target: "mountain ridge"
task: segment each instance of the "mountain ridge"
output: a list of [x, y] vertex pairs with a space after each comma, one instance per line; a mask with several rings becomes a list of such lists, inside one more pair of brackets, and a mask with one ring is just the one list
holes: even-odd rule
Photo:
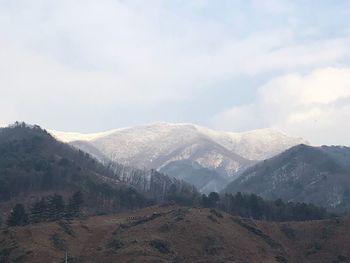
[[[181, 123], [163, 122], [155, 122], [148, 124], [126, 127], [111, 129], [106, 131], [90, 133], [70, 132], [59, 131], [52, 129], [47, 130], [58, 139], [65, 142], [80, 141], [88, 141], [95, 140], [102, 137], [110, 135], [114, 133], [134, 129], [141, 129], [149, 127], [186, 127], [191, 127], [197, 130], [201, 133], [213, 137], [233, 137], [230, 139], [236, 139], [237, 141], [241, 141], [248, 137], [252, 139], [256, 138], [269, 136], [278, 135], [282, 137], [287, 137], [308, 144], [310, 143], [308, 141], [300, 137], [292, 137], [274, 128], [268, 128], [258, 129], [241, 132], [235, 132], [218, 130], [212, 129], [195, 124], [189, 123]], [[258, 155], [260, 154], [256, 153], [249, 159], [249, 155], [242, 154], [241, 156], [248, 159], [255, 160], [261, 160], [266, 158], [266, 156]], [[225, 142], [220, 143], [225, 147]], [[273, 157], [274, 153], [273, 153], [268, 154]], [[223, 138], [219, 138], [218, 141], [223, 140]]]
[[[258, 161], [272, 156], [290, 147], [300, 143], [307, 143], [304, 139], [291, 137], [272, 129], [267, 129], [238, 133], [216, 131], [197, 125], [186, 123], [177, 123], [157, 122], [151, 124], [112, 130], [107, 132], [88, 134], [69, 133], [50, 131], [56, 138], [68, 141], [73, 145], [101, 159], [101, 156], [95, 154], [91, 149], [96, 149], [110, 160], [142, 169], [156, 169], [161, 171], [165, 167], [169, 168], [169, 164], [184, 160], [190, 161], [194, 167], [198, 165], [206, 169], [213, 171], [213, 175], [218, 173], [227, 178], [227, 182], [236, 178], [241, 171]], [[207, 186], [203, 185], [202, 178], [197, 179], [202, 182], [194, 185], [199, 188], [208, 189], [205, 191], [220, 190], [209, 185], [222, 185], [222, 178], [218, 178], [218, 184], [208, 179]]]

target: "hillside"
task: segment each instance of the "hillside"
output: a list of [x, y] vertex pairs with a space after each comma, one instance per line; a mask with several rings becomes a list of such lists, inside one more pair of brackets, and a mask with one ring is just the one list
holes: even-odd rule
[[228, 185], [224, 191], [232, 193], [239, 192], [247, 192], [254, 193], [268, 199], [274, 200], [280, 198], [285, 201], [302, 202], [311, 203], [338, 211], [349, 211], [350, 207], [350, 149], [346, 147], [341, 147], [333, 146], [313, 147], [305, 145], [298, 145], [268, 160], [259, 163], [243, 172], [242, 176]]
[[349, 218], [315, 221], [278, 223], [270, 223], [237, 217], [209, 209], [188, 208], [173, 206], [156, 206], [132, 212], [115, 215], [90, 217], [85, 219], [36, 224], [23, 227], [15, 227], [4, 229], [0, 232], [0, 262], [45, 262], [49, 259], [53, 262], [63, 262], [67, 250], [69, 262], [101, 262], [211, 262], [253, 262], [265, 263], [281, 262], [300, 263], [307, 262], [324, 263], [335, 262], [348, 262], [350, 258], [350, 235], [344, 235], [350, 227], [350, 222]]
[[174, 179], [154, 171], [145, 171], [124, 167], [117, 164], [107, 167], [85, 153], [61, 142], [56, 141], [49, 133], [37, 126], [31, 126], [20, 122], [10, 127], [0, 129], [0, 206], [1, 216], [9, 212], [14, 203], [22, 203], [28, 208], [41, 197], [56, 193], [66, 197], [77, 191], [81, 191], [84, 195], [86, 212], [90, 213], [114, 211], [120, 211], [131, 208], [142, 207], [149, 204], [151, 199], [163, 199], [170, 188], [178, 192], [191, 192], [195, 191], [192, 186], [186, 184], [180, 180]]
[[223, 174], [218, 171], [205, 168], [195, 163], [193, 163], [187, 160], [178, 160], [170, 163], [160, 169], [161, 172], [185, 181], [196, 186], [197, 189], [202, 193], [208, 194], [213, 191], [218, 192], [226, 186], [231, 180], [228, 176]]
[[[119, 129], [102, 133], [90, 134], [69, 133], [50, 131], [54, 136], [63, 141], [69, 142], [73, 145], [103, 160], [101, 153], [113, 161], [143, 169], [155, 169], [166, 172], [176, 169], [181, 174], [191, 174], [192, 178], [189, 182], [193, 183], [197, 188], [206, 191], [222, 190], [223, 180], [227, 182], [235, 179], [240, 171], [260, 160], [270, 157], [294, 145], [306, 142], [302, 139], [290, 137], [271, 129], [251, 131], [244, 133], [221, 132], [190, 124], [162, 123]], [[194, 174], [193, 169], [189, 169], [179, 170], [178, 161], [185, 161], [195, 169], [199, 167], [213, 171], [209, 177], [201, 177], [199, 173]], [[190, 178], [189, 175], [180, 178]]]

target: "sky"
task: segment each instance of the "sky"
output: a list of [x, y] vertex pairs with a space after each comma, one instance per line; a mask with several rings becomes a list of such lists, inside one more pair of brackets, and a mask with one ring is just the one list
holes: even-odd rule
[[316, 145], [329, 144], [350, 145], [350, 0], [292, 0], [126, 0], [59, 0], [55, 1], [35, 0], [0, 0], [0, 126], [17, 120], [40, 125], [46, 128], [67, 131], [93, 132], [160, 121], [194, 123], [219, 130], [240, 131], [264, 128], [275, 128], [293, 136], [303, 137]]

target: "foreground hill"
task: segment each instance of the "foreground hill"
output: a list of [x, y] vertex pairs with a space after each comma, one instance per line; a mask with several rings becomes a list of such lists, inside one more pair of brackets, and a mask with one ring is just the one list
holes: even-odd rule
[[[189, 180], [200, 190], [204, 192], [221, 190], [226, 183], [236, 177], [238, 172], [255, 162], [272, 156], [296, 144], [305, 143], [303, 139], [289, 137], [274, 130], [259, 130], [242, 133], [222, 132], [212, 130], [191, 124], [155, 123], [153, 124], [114, 130], [102, 133], [86, 134], [70, 133], [51, 131], [54, 136], [63, 141], [69, 142], [103, 160], [107, 157], [113, 161], [140, 168], [153, 169], [168, 173], [177, 170], [172, 175], [180, 173], [182, 178], [194, 177]], [[207, 169], [205, 178], [194, 171], [202, 168]], [[178, 162], [186, 161], [186, 166]]]
[[68, 262], [200, 262], [257, 262], [261, 263], [286, 262], [296, 263], [311, 262], [348, 262], [350, 258], [350, 235], [347, 234], [350, 227], [350, 222], [349, 218], [305, 222], [271, 223], [240, 218], [208, 209], [188, 208], [173, 206], [156, 206], [124, 214], [105, 216], [97, 216], [78, 220], [36, 224], [23, 227], [15, 227], [4, 229], [0, 232], [0, 262], [64, 262], [65, 252], [68, 252]]
[[247, 192], [254, 193], [265, 198], [274, 200], [280, 198], [285, 201], [312, 203], [316, 205], [339, 211], [349, 211], [350, 207], [350, 148], [333, 146], [313, 147], [305, 145], [298, 145], [268, 160], [261, 162], [245, 171], [240, 178], [229, 184], [224, 191], [233, 193], [238, 192]]
[[[21, 203], [28, 207], [41, 197], [56, 193], [66, 197], [77, 191], [81, 191], [84, 196], [86, 209], [95, 212], [118, 211], [130, 208], [142, 207], [149, 204], [150, 199], [162, 199], [171, 187], [175, 192], [194, 191], [193, 187], [173, 178], [161, 174], [155, 171], [144, 171], [120, 166], [116, 164], [110, 167], [106, 167], [85, 153], [77, 150], [69, 145], [55, 140], [49, 133], [37, 126], [30, 126], [23, 123], [18, 123], [10, 127], [0, 129], [0, 212], [9, 212], [14, 203]], [[3, 214], [1, 213], [0, 220]]]

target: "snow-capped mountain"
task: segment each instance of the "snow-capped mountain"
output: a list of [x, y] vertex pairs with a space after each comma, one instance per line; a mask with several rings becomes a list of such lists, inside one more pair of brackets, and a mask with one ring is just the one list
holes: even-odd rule
[[[234, 179], [241, 170], [260, 160], [268, 158], [300, 143], [306, 143], [304, 139], [290, 137], [275, 130], [267, 129], [238, 133], [217, 131], [192, 124], [180, 123], [169, 123], [161, 122], [147, 125], [125, 128], [99, 133], [90, 134], [70, 133], [50, 131], [57, 139], [70, 143], [83, 150], [88, 152], [100, 160], [102, 155], [112, 160], [130, 166], [141, 168], [161, 170], [166, 167], [166, 171], [171, 169], [171, 164], [184, 160], [188, 161], [196, 166], [218, 172], [228, 180]], [[215, 185], [211, 180], [210, 184]]]

